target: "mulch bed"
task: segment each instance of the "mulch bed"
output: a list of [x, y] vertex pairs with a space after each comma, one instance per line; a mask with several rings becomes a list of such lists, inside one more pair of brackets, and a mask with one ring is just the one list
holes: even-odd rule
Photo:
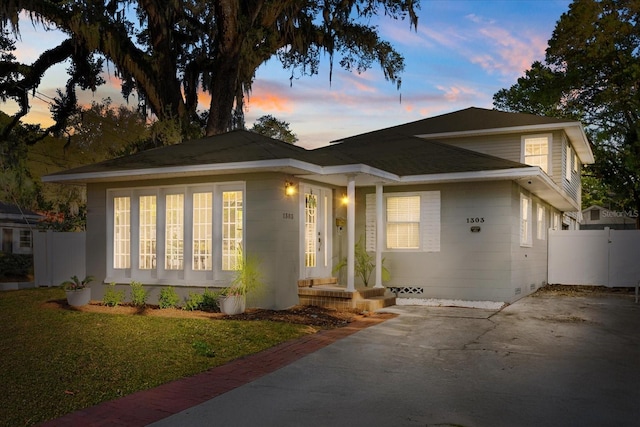
[[266, 320], [306, 325], [324, 329], [329, 329], [343, 327], [356, 320], [367, 318], [387, 319], [394, 316], [388, 313], [373, 313], [332, 309], [314, 306], [300, 305], [284, 310], [248, 309], [245, 313], [233, 316], [225, 315], [219, 312], [189, 311], [176, 308], [166, 309], [161, 309], [157, 306], [148, 305], [143, 308], [135, 307], [125, 304], [114, 307], [105, 306], [94, 300], [88, 305], [81, 307], [72, 307], [68, 305], [65, 299], [47, 301], [42, 306], [53, 309], [61, 309], [111, 314], [156, 316], [178, 318], [199, 318], [245, 320]]

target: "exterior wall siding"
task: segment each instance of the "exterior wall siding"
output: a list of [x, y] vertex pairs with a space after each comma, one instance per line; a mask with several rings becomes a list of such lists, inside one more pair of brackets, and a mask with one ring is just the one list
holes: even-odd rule
[[[384, 286], [422, 288], [422, 293], [405, 297], [503, 301], [513, 301], [510, 269], [512, 214], [511, 182], [492, 182], [403, 187], [385, 187], [384, 192], [427, 191], [441, 191], [441, 247], [439, 252], [412, 252], [384, 251], [385, 266], [390, 270], [391, 280]], [[356, 239], [364, 233], [364, 209], [358, 209]], [[362, 188], [357, 194], [357, 206], [364, 206], [365, 194], [375, 190]], [[481, 218], [484, 222], [468, 223], [466, 218]], [[471, 233], [471, 226], [481, 226], [480, 233]]]
[[[552, 212], [557, 212], [549, 205], [540, 199], [532, 195], [513, 182], [511, 190], [513, 203], [511, 208], [512, 224], [512, 238], [510, 264], [511, 277], [510, 282], [512, 283], [510, 301], [516, 300], [534, 292], [547, 283], [547, 264], [548, 232], [552, 219]], [[532, 245], [527, 247], [520, 245], [520, 193], [531, 197], [533, 207], [532, 212]], [[538, 206], [545, 206], [545, 221], [544, 240], [538, 239], [538, 228], [536, 212]]]
[[481, 136], [458, 138], [449, 138], [437, 139], [437, 141], [462, 148], [506, 159], [517, 162], [521, 162], [521, 135], [517, 134], [509, 134], [507, 135], [499, 135]]
[[[265, 286], [261, 293], [248, 300], [248, 305], [271, 309], [283, 309], [298, 304], [297, 290], [299, 246], [298, 238], [299, 228], [299, 219], [297, 215], [297, 197], [287, 198], [284, 194], [285, 176], [278, 174], [258, 174], [250, 176], [247, 181], [246, 176], [226, 176], [217, 183], [245, 181], [245, 199], [244, 212], [245, 228], [243, 236], [245, 252], [259, 258]], [[107, 189], [151, 187], [208, 183], [215, 182], [194, 178], [182, 179], [100, 184], [89, 184], [87, 191], [87, 251], [86, 268], [87, 274], [95, 276], [96, 280], [92, 285], [92, 299], [102, 300], [106, 289], [107, 261], [107, 196]], [[190, 292], [203, 292], [204, 286], [192, 286], [187, 283], [168, 283], [173, 286], [181, 297], [186, 299]], [[157, 303], [160, 291], [165, 285], [148, 285], [144, 286], [149, 292], [149, 303]], [[128, 283], [118, 284], [118, 288], [128, 290]]]

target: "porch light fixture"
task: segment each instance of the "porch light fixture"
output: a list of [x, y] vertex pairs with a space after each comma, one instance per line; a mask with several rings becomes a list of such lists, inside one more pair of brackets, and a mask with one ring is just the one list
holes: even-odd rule
[[289, 181], [286, 181], [285, 184], [285, 195], [288, 196], [293, 196], [295, 193], [295, 187], [293, 183]]
[[349, 199], [347, 195], [345, 194], [343, 194], [341, 198], [341, 201], [343, 205], [347, 205], [349, 203]]

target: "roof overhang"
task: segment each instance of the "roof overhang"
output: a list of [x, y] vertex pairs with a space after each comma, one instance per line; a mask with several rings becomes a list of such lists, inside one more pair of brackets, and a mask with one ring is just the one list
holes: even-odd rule
[[42, 178], [43, 182], [77, 183], [119, 182], [186, 177], [237, 174], [264, 172], [281, 172], [300, 178], [341, 187], [345, 187], [350, 179], [355, 179], [357, 186], [371, 186], [381, 183], [387, 185], [406, 185], [508, 180], [515, 181], [535, 195], [547, 201], [561, 211], [578, 210], [578, 204], [567, 197], [551, 179], [537, 167], [533, 166], [506, 169], [400, 176], [363, 164], [321, 166], [293, 159], [277, 159], [258, 161], [166, 167], [49, 175]]
[[459, 137], [503, 134], [512, 133], [522, 133], [541, 132], [557, 130], [564, 130], [572, 144], [580, 160], [584, 164], [590, 164], [594, 163], [594, 156], [581, 122], [571, 122], [553, 123], [500, 128], [484, 129], [465, 131], [424, 134], [414, 135], [421, 138], [431, 139], [459, 138]]
[[132, 169], [92, 172], [48, 175], [42, 177], [42, 182], [71, 183], [83, 184], [87, 183], [136, 181], [143, 180], [188, 177], [238, 174], [264, 172], [280, 172], [295, 175], [307, 173], [318, 173], [322, 167], [310, 163], [292, 159], [259, 160], [258, 161], [178, 166]]
[[311, 174], [296, 175], [301, 178], [343, 187], [347, 186], [348, 180], [354, 178], [357, 186], [373, 186], [380, 183], [384, 185], [406, 185], [429, 184], [458, 183], [484, 181], [496, 181], [505, 180], [514, 181], [536, 196], [544, 200], [560, 211], [575, 211], [579, 208], [577, 203], [569, 197], [537, 166], [518, 168], [483, 171], [463, 172], [405, 176], [398, 176], [363, 165], [349, 165], [337, 167], [324, 167], [316, 174]]

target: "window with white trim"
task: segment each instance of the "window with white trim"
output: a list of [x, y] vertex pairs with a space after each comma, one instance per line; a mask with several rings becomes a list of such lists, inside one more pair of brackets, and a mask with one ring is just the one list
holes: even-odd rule
[[537, 240], [546, 240], [546, 211], [545, 207], [538, 204], [537, 207]]
[[[383, 250], [391, 251], [396, 250], [436, 252], [440, 250], [440, 191], [427, 191], [425, 192], [399, 193], [392, 193], [384, 194], [384, 230], [379, 230], [385, 235], [385, 246]], [[366, 247], [368, 251], [375, 251], [376, 237], [377, 233], [375, 220], [376, 214], [375, 194], [366, 194], [366, 218], [365, 225]]]
[[520, 194], [520, 246], [532, 246], [532, 220], [531, 216], [532, 214], [531, 199], [523, 194]]
[[389, 196], [386, 200], [386, 243], [387, 249], [418, 249], [420, 245], [420, 196]]
[[571, 181], [572, 175], [572, 150], [569, 144], [566, 145], [565, 159], [566, 163], [565, 168], [565, 177], [567, 181]]
[[139, 197], [139, 269], [144, 270], [156, 269], [156, 228], [157, 216], [156, 195], [148, 195]]
[[559, 230], [560, 228], [560, 214], [557, 212], [553, 212], [552, 215], [552, 229], [555, 230]]
[[113, 197], [113, 234], [113, 269], [126, 269], [130, 268], [130, 197]]
[[108, 245], [107, 280], [138, 280], [144, 283], [191, 283], [204, 282], [209, 283], [213, 280], [228, 280], [226, 270], [234, 270], [240, 262], [242, 255], [244, 183], [217, 184], [150, 188], [108, 190], [107, 207], [108, 211], [107, 232]]
[[184, 266], [184, 194], [167, 194], [165, 198], [165, 264], [164, 268], [167, 270], [182, 270]]
[[19, 235], [19, 247], [22, 248], [31, 248], [32, 246], [32, 232], [29, 230], [20, 230]]
[[223, 204], [222, 209], [223, 213], [222, 224], [222, 270], [237, 270], [243, 255], [242, 250], [243, 228], [243, 191], [226, 191], [222, 193]]
[[212, 269], [212, 209], [213, 192], [196, 192], [192, 194], [193, 202], [193, 225], [192, 240], [193, 262], [193, 270], [202, 271], [207, 271]]
[[573, 161], [573, 171], [577, 173], [579, 171], [579, 167], [578, 165], [579, 160], [577, 155], [574, 150]]
[[522, 137], [522, 162], [528, 165], [540, 167], [545, 173], [549, 174], [551, 169], [550, 164], [550, 155], [551, 149], [550, 147], [551, 135], [532, 135]]

